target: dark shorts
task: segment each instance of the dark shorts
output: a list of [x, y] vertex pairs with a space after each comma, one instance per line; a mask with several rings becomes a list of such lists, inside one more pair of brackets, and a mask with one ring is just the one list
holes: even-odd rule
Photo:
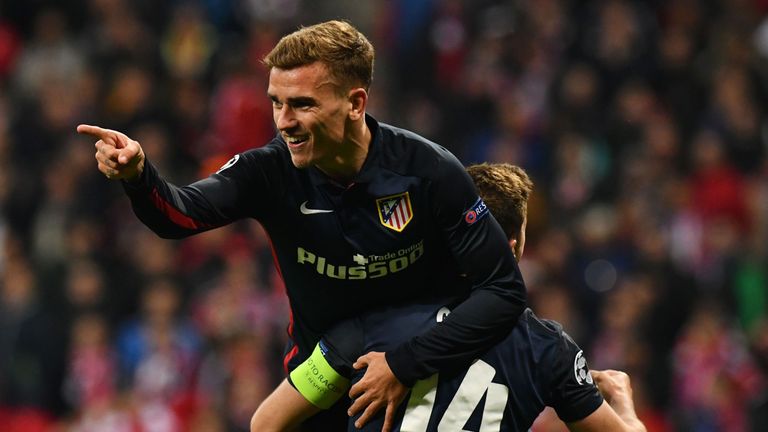
[[347, 431], [347, 426], [349, 418], [346, 411], [350, 405], [350, 401], [347, 397], [338, 402], [329, 409], [320, 412], [303, 423], [300, 429], [301, 432], [342, 432]]

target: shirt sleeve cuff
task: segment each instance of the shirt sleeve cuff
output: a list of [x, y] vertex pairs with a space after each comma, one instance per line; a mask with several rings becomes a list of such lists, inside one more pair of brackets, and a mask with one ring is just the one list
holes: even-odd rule
[[149, 160], [145, 158], [144, 163], [144, 168], [137, 179], [131, 180], [121, 180], [121, 183], [127, 193], [145, 190], [150, 187], [149, 182], [149, 171], [155, 168], [150, 164]]
[[412, 387], [419, 378], [419, 374], [417, 368], [414, 367], [413, 354], [410, 349], [408, 344], [404, 343], [392, 350], [385, 353], [385, 358], [391, 370], [395, 376], [401, 383], [407, 387]]

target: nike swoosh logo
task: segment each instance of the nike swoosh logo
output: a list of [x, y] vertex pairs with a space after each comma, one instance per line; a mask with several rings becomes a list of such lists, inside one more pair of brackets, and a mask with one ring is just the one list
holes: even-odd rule
[[308, 201], [305, 201], [301, 204], [300, 209], [301, 213], [307, 215], [315, 214], [328, 213], [332, 213], [333, 211], [334, 210], [316, 209], [312, 209], [307, 207], [307, 205]]

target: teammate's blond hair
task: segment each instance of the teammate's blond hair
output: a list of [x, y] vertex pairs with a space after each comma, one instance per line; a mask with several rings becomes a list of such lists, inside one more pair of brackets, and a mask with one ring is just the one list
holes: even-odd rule
[[508, 239], [519, 239], [523, 221], [526, 217], [528, 200], [533, 190], [533, 182], [521, 167], [505, 163], [496, 163], [492, 164], [482, 163], [467, 167], [467, 171], [472, 178], [481, 197], [503, 229]]

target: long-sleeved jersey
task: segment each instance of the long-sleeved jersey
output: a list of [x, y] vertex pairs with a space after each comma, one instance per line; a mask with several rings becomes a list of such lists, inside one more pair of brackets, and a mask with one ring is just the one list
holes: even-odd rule
[[180, 238], [246, 218], [256, 218], [269, 234], [278, 266], [286, 287], [292, 314], [289, 333], [294, 344], [287, 352], [285, 366], [289, 371], [307, 357], [323, 333], [342, 320], [381, 307], [437, 298], [466, 298], [444, 325], [401, 344], [386, 353], [390, 368], [403, 383], [410, 384], [452, 364], [470, 361], [506, 335], [526, 306], [523, 281], [504, 234], [483, 203], [460, 162], [445, 149], [413, 133], [384, 124], [367, 115], [366, 120], [372, 134], [366, 161], [351, 185], [339, 185], [316, 168], [296, 169], [286, 145], [279, 133], [268, 145], [236, 155], [215, 174], [187, 186], [177, 187], [163, 180], [148, 160], [138, 181], [123, 184], [138, 218], [161, 237]]
[[[456, 371], [441, 372], [416, 383], [407, 399], [400, 406], [395, 417], [394, 432], [459, 431], [526, 431], [546, 406], [552, 406], [563, 421], [570, 422], [584, 419], [600, 407], [604, 401], [592, 379], [583, 352], [557, 322], [539, 318], [528, 308], [507, 337], [468, 366]], [[371, 350], [385, 350], [426, 329], [441, 325], [450, 309], [438, 305], [420, 304], [387, 309], [342, 322], [323, 336], [311, 357], [293, 371], [290, 376], [291, 384], [310, 402], [321, 408], [328, 408], [346, 393], [351, 384], [361, 377], [364, 371], [356, 371], [351, 367], [359, 356]], [[383, 425], [382, 412], [363, 427], [362, 431], [380, 431]], [[359, 431], [354, 427], [355, 417], [348, 421], [348, 431]]]

